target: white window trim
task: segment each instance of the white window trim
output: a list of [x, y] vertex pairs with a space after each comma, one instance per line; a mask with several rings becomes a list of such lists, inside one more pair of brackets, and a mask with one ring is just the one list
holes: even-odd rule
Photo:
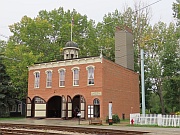
[[52, 77], [51, 80], [51, 86], [47, 86], [47, 74], [49, 70], [53, 75], [53, 70], [50, 69], [45, 71], [46, 75], [46, 88], [52, 88]]
[[88, 65], [86, 68], [87, 71], [89, 67], [93, 67], [95, 71], [95, 66], [91, 65]]
[[[40, 88], [40, 71], [35, 71], [33, 72], [34, 76], [34, 88]], [[36, 79], [35, 77], [37, 76], [35, 76], [37, 72], [38, 74], [39, 72], [39, 82], [38, 87], [35, 87]]]
[[[64, 70], [62, 71], [66, 72], [66, 69], [64, 68], [60, 68], [59, 70], [58, 68], [59, 78], [59, 87], [65, 87], [65, 84], [64, 86], [60, 86], [60, 71]], [[65, 82], [65, 76], [64, 78], [64, 84]]]
[[19, 103], [18, 106], [18, 112], [21, 112], [22, 114], [22, 103]]
[[76, 68], [79, 72], [78, 73], [78, 81], [79, 81], [79, 77], [80, 69], [79, 67], [74, 67], [71, 69], [73, 73], [73, 86], [79, 86], [79, 83], [78, 84], [78, 85], [74, 85], [74, 71]]
[[[95, 66], [91, 65], [90, 65], [86, 67], [87, 73], [87, 85], [90, 86], [95, 85], [93, 84], [89, 84], [89, 80], [88, 75], [89, 77], [88, 72], [88, 70], [91, 66], [95, 71]], [[94, 75], [94, 81], [95, 79], [95, 73]]]

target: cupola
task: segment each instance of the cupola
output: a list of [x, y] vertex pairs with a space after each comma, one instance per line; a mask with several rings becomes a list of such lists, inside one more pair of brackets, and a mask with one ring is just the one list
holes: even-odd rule
[[69, 43], [68, 41], [63, 49], [64, 53], [64, 59], [71, 59], [78, 58], [78, 51], [81, 49], [78, 48], [78, 44], [72, 41], [69, 41]]

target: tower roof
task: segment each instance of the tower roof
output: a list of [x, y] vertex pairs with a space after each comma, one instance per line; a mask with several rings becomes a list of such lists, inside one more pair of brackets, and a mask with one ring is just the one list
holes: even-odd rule
[[72, 41], [70, 41], [66, 43], [65, 47], [74, 47], [78, 48], [78, 44]]

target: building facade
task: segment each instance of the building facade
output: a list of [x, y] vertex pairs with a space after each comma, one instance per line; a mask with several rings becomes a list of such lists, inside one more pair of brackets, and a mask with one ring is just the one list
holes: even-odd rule
[[[81, 114], [81, 118], [91, 118], [98, 117], [104, 120], [108, 115], [108, 106], [109, 102], [112, 102], [112, 113], [117, 114], [121, 117], [123, 113], [128, 119], [130, 113], [140, 113], [139, 104], [139, 75], [132, 70], [132, 63], [129, 70], [128, 68], [108, 60], [102, 57], [96, 57], [78, 58], [78, 45], [73, 42], [68, 42], [64, 49], [64, 60], [60, 61], [45, 63], [35, 64], [32, 66], [28, 67], [29, 71], [28, 86], [27, 111], [27, 117], [55, 117], [67, 119], [70, 118], [77, 117], [77, 113], [80, 112]], [[117, 27], [116, 34], [119, 34], [119, 32], [126, 33], [122, 36], [130, 35], [128, 31], [121, 30]], [[117, 39], [122, 38], [117, 36], [116, 35]]]

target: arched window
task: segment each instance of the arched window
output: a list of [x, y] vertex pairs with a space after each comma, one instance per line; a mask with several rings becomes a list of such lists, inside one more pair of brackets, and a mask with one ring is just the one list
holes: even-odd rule
[[79, 68], [78, 67], [74, 67], [73, 69], [72, 67], [73, 75], [73, 86], [79, 86]]
[[40, 71], [35, 71], [34, 74], [35, 77], [34, 82], [34, 88], [39, 88], [40, 80]]
[[34, 102], [35, 103], [45, 103], [44, 99], [43, 99], [39, 97], [35, 97]]
[[64, 69], [60, 69], [58, 70], [59, 74], [59, 87], [64, 87], [65, 85], [65, 69], [63, 68]]
[[51, 88], [52, 86], [52, 70], [47, 70], [46, 73], [47, 74], [46, 81], [46, 86], [47, 88]]
[[94, 105], [100, 105], [100, 103], [99, 99], [95, 98], [93, 102]]
[[87, 66], [86, 68], [88, 72], [88, 85], [94, 85], [94, 71], [95, 67], [93, 66]]

